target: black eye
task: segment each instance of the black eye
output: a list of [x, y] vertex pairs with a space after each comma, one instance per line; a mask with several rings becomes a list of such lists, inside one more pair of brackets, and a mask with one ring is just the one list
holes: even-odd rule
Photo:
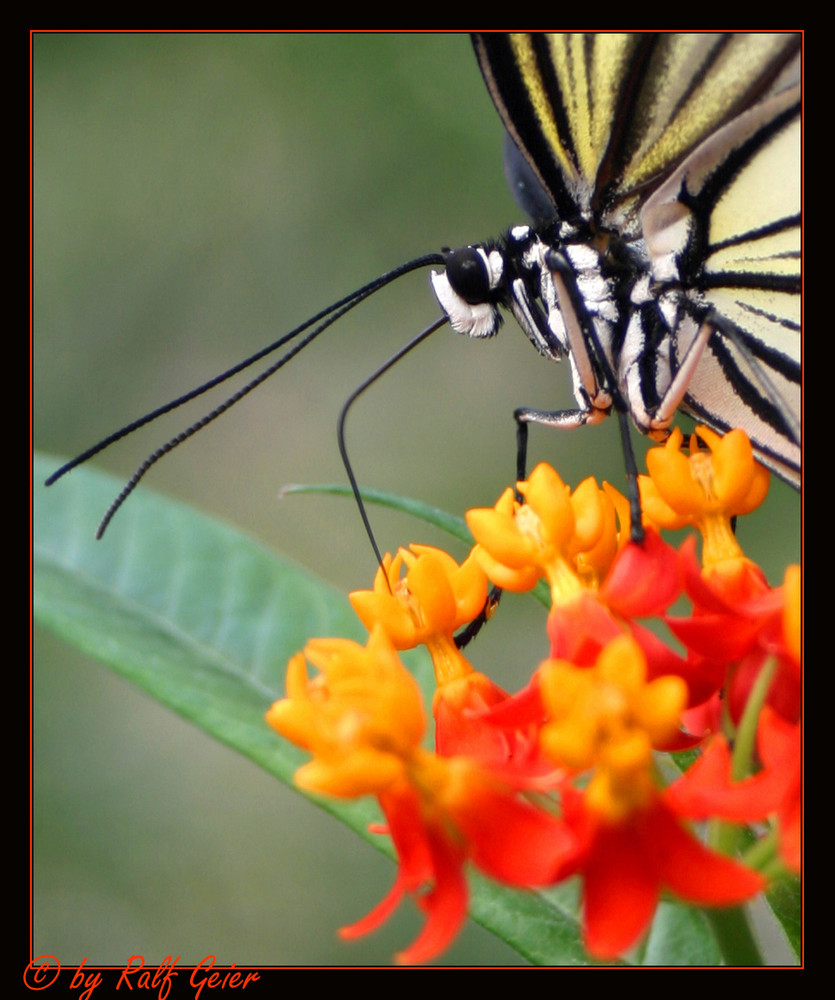
[[450, 285], [455, 292], [469, 304], [483, 303], [489, 299], [490, 287], [489, 276], [484, 258], [474, 247], [468, 246], [450, 252], [446, 259], [446, 272]]

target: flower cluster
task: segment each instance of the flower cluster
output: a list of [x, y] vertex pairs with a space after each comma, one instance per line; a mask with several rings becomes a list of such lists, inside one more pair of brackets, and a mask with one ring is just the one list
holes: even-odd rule
[[[585, 944], [592, 957], [614, 959], [642, 938], [664, 893], [701, 907], [732, 906], [754, 897], [780, 872], [797, 872], [800, 864], [800, 570], [792, 566], [776, 589], [738, 546], [732, 523], [763, 500], [769, 481], [742, 431], [719, 436], [700, 428], [685, 450], [679, 431], [648, 455], [649, 475], [640, 481], [645, 540], [630, 541], [629, 506], [616, 490], [587, 479], [573, 491], [545, 464], [504, 493], [493, 508], [471, 510], [466, 517], [476, 544], [461, 565], [441, 550], [414, 545], [384, 559], [371, 589], [352, 593], [350, 602], [370, 634], [365, 646], [340, 638], [311, 640], [287, 668], [287, 695], [267, 713], [270, 725], [313, 756], [295, 778], [304, 789], [340, 797], [373, 795], [378, 801], [400, 862], [394, 887], [373, 912], [341, 934], [353, 938], [378, 926], [407, 894], [414, 897], [427, 916], [419, 937], [397, 957], [404, 964], [424, 962], [444, 951], [466, 919], [468, 865], [507, 885], [528, 888], [551, 886], [573, 877], [581, 879]], [[547, 629], [550, 652], [521, 691], [510, 695], [469, 664], [455, 636], [491, 604], [490, 587], [525, 592], [544, 579], [551, 593]], [[434, 749], [425, 746], [428, 717], [419, 688], [397, 654], [418, 644], [428, 648], [435, 670]], [[660, 753], [697, 750], [688, 770], [659, 767]], [[692, 533], [676, 551], [660, 537], [663, 531], [693, 527], [701, 538], [701, 558]], [[694, 821], [711, 818], [709, 842], [696, 835]], [[644, 620], [662, 622], [671, 640], [661, 640]], [[668, 613], [682, 595], [689, 601], [688, 615]]]

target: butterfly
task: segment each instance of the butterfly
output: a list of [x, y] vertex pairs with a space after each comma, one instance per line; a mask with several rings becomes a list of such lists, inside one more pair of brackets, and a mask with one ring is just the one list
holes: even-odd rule
[[748, 434], [760, 459], [787, 481], [799, 486], [801, 466], [801, 139], [800, 36], [796, 34], [694, 34], [690, 33], [474, 34], [472, 38], [484, 79], [508, 131], [507, 171], [515, 190], [537, 224], [516, 227], [500, 240], [451, 253], [444, 272], [433, 272], [434, 289], [454, 329], [475, 338], [494, 336], [501, 322], [500, 306], [509, 310], [539, 353], [552, 360], [568, 359], [577, 407], [569, 411], [516, 410], [517, 423], [570, 427], [595, 423], [613, 410], [629, 414], [640, 431], [663, 439], [678, 408], [720, 431], [741, 426]]
[[287, 351], [247, 385], [145, 460], [104, 517], [99, 534], [151, 465], [270, 376], [337, 319], [388, 283], [417, 267], [432, 266], [431, 283], [444, 315], [415, 341], [447, 321], [455, 331], [477, 339], [495, 336], [508, 310], [543, 358], [568, 362], [576, 404], [572, 410], [517, 409], [520, 477], [524, 469], [527, 425], [534, 423], [566, 428], [595, 423], [615, 411], [628, 453], [627, 418], [649, 435], [663, 439], [678, 408], [721, 431], [740, 426], [748, 432], [759, 458], [787, 481], [799, 486], [801, 463], [801, 227], [801, 36], [797, 34], [643, 33], [475, 34], [472, 41], [485, 82], [507, 130], [506, 171], [518, 200], [531, 218], [497, 240], [416, 258], [352, 293], [223, 374], [113, 434], [57, 471], [49, 483], [118, 439], [224, 381], [278, 349]]

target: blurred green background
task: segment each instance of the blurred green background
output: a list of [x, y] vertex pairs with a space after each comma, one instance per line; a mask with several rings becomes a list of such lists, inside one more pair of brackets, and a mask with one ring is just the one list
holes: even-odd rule
[[[33, 42], [34, 170], [34, 441], [38, 448], [70, 457], [123, 424], [206, 380], [371, 278], [418, 254], [494, 236], [521, 218], [502, 180], [500, 125], [464, 34], [35, 34]], [[74, 962], [123, 964], [134, 953], [155, 964], [170, 954], [195, 963], [210, 953], [235, 964], [385, 964], [420, 926], [408, 905], [381, 933], [349, 946], [337, 941], [335, 929], [364, 915], [387, 890], [395, 874], [392, 864], [302, 799], [75, 652], [38, 631], [34, 681], [34, 951]], [[339, 408], [354, 387], [439, 313], [424, 273], [406, 277], [356, 310], [270, 382], [155, 467], [144, 483], [235, 524], [345, 590], [368, 586], [376, 567], [352, 502], [323, 497], [277, 497], [285, 482], [345, 482], [334, 435]], [[400, 492], [457, 512], [492, 503], [514, 474], [513, 409], [522, 404], [546, 408], [571, 405], [567, 371], [541, 361], [511, 319], [497, 339], [477, 344], [442, 329], [363, 397], [350, 416], [347, 442], [361, 484]], [[510, 598], [472, 650], [474, 664], [514, 688], [545, 653], [544, 612], [527, 600]], [[531, 459], [550, 459], [569, 483], [591, 474], [623, 484], [615, 423], [573, 433], [532, 432]], [[800, 505], [794, 492], [776, 483], [765, 509], [742, 527], [774, 582], [799, 551]], [[211, 407], [204, 400], [102, 453], [95, 463], [127, 477], [144, 456]], [[472, 926], [444, 959], [453, 964], [508, 963], [514, 953]], [[443, 542], [425, 527], [372, 509], [372, 522], [383, 550], [413, 541]]]

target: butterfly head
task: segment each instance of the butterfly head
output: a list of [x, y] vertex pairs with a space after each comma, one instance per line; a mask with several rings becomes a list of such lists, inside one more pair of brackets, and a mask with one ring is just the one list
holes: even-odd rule
[[501, 317], [496, 304], [504, 273], [504, 261], [500, 251], [477, 245], [464, 247], [447, 252], [444, 271], [432, 271], [431, 278], [434, 292], [454, 331], [479, 339], [493, 336], [497, 333], [501, 322]]

